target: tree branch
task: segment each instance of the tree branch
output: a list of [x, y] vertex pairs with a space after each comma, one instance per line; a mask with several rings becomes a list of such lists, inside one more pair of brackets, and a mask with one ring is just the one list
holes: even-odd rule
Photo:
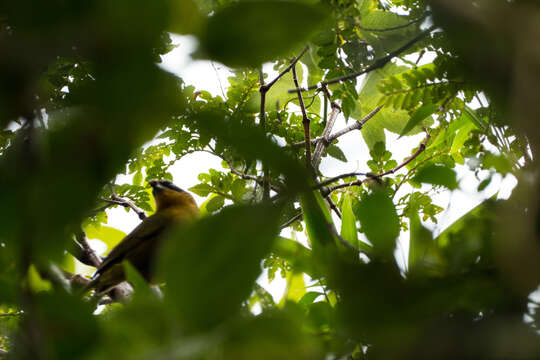
[[297, 213], [297, 214], [280, 226], [281, 230], [282, 229], [286, 228], [296, 221], [302, 218], [303, 214], [301, 210]]
[[377, 177], [380, 177], [395, 173], [397, 171], [408, 164], [412, 161], [425, 150], [428, 142], [430, 138], [430, 135], [426, 128], [426, 137], [423, 143], [421, 143], [419, 147], [414, 154], [412, 154], [409, 158], [399, 165], [394, 168], [383, 173], [377, 175]]
[[25, 313], [21, 312], [20, 310], [19, 312], [9, 313], [0, 313], [0, 317], [15, 317], [20, 316]]
[[331, 100], [331, 95], [327, 87], [323, 85], [323, 91], [328, 100], [331, 104], [332, 109], [327, 121], [324, 129], [321, 136], [320, 135], [321, 141], [317, 142], [313, 155], [312, 164], [313, 169], [317, 169], [320, 163], [324, 149], [332, 142], [328, 139], [338, 116], [341, 110], [340, 106], [335, 102]]
[[[264, 179], [255, 175], [245, 174], [247, 173], [242, 172], [235, 168], [233, 166], [232, 162], [223, 156], [217, 154], [212, 152], [208, 151], [210, 153], [217, 156], [226, 162], [229, 167], [230, 172], [238, 176], [243, 179], [248, 180], [254, 181], [259, 184], [263, 186]], [[276, 191], [274, 192], [278, 193], [283, 190], [269, 182], [268, 183], [271, 190]]]
[[[301, 91], [297, 91], [298, 99], [302, 114], [302, 123], [304, 128], [305, 146], [306, 167], [309, 169], [312, 167], [311, 158], [311, 152], [310, 129], [310, 121], [307, 115]], [[295, 66], [292, 67], [293, 80], [296, 88], [299, 88]]]
[[[400, 164], [388, 171], [377, 174], [366, 173], [365, 175], [367, 178], [363, 180], [358, 180], [325, 188], [329, 181], [333, 181], [338, 180], [339, 176], [335, 178], [330, 179], [322, 183], [315, 185], [313, 189], [319, 189], [323, 188], [323, 195], [327, 196], [334, 191], [343, 188], [362, 185], [365, 181], [371, 179], [371, 180], [380, 181], [380, 178], [390, 174], [393, 174], [411, 162], [421, 154], [426, 148], [428, 142], [430, 138], [429, 132], [425, 128], [426, 132], [426, 137], [417, 150], [408, 158]], [[343, 174], [342, 177], [348, 177], [346, 176], [351, 174]]]
[[[265, 112], [266, 94], [270, 87], [265, 86], [264, 81], [264, 75], [261, 67], [259, 74], [260, 76], [260, 89], [259, 87], [260, 95], [260, 125], [262, 129], [264, 134], [266, 134], [266, 116]], [[270, 197], [269, 174], [269, 170], [266, 164], [263, 162], [263, 179], [262, 183], [263, 187], [263, 200], [267, 201]]]
[[[376, 114], [381, 110], [382, 106], [378, 106], [363, 118], [362, 120], [356, 121], [350, 125], [329, 136], [326, 139], [322, 136], [316, 138], [311, 140], [311, 144], [316, 144], [320, 142], [328, 141], [328, 145], [329, 144], [338, 138], [345, 134], [354, 130], [361, 130], [364, 124], [369, 120]], [[297, 146], [305, 146], [305, 141], [294, 143], [290, 146], [296, 147]]]
[[71, 246], [67, 250], [78, 260], [82, 263], [86, 265], [96, 267], [96, 268], [100, 266], [102, 261], [100, 257], [93, 250], [88, 243], [86, 234], [82, 229], [75, 234], [75, 239], [72, 239]]
[[317, 89], [325, 85], [329, 85], [339, 83], [345, 81], [351, 80], [359, 76], [377, 69], [384, 67], [388, 63], [395, 57], [399, 55], [404, 51], [408, 49], [436, 29], [436, 26], [431, 26], [426, 30], [422, 32], [415, 37], [411, 40], [396, 50], [391, 52], [386, 56], [377, 60], [371, 65], [358, 72], [347, 75], [326, 81], [321, 82], [318, 84], [309, 86], [306, 88], [302, 88], [298, 87], [295, 89], [291, 89], [288, 91], [289, 93], [300, 92]]
[[336, 176], [326, 180], [314, 186], [314, 189], [319, 189], [327, 185], [329, 185], [339, 180], [347, 177], [360, 176], [367, 176], [367, 174], [366, 173], [354, 172], [350, 172], [352, 173], [347, 173]]
[[381, 110], [382, 106], [378, 106], [368, 114], [361, 120], [355, 122], [343, 129], [329, 136], [328, 139], [329, 143], [330, 143], [341, 136], [345, 134], [354, 130], [360, 130], [362, 129], [364, 124], [369, 120], [376, 114]]
[[328, 206], [329, 206], [331, 210], [333, 210], [340, 219], [342, 218], [342, 215], [339, 209], [335, 203], [332, 199], [331, 197], [326, 197], [326, 201]]
[[111, 195], [111, 199], [103, 199], [105, 198], [100, 199], [100, 200], [113, 204], [120, 205], [124, 207], [128, 207], [132, 209], [138, 216], [141, 221], [145, 218], [146, 218], [146, 214], [143, 210], [138, 207], [131, 201], [127, 199], [122, 198], [117, 195], [114, 190], [114, 185], [110, 184]]

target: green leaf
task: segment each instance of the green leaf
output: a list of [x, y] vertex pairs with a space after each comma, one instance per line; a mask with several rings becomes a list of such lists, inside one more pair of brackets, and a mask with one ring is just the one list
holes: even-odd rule
[[288, 1], [264, 1], [236, 2], [219, 10], [209, 18], [204, 34], [200, 39], [202, 53], [210, 58], [221, 62], [232, 67], [255, 67], [266, 61], [272, 60], [279, 56], [286, 55], [299, 44], [305, 42], [316, 29], [324, 24], [327, 14], [320, 8], [303, 3]]
[[485, 179], [480, 182], [477, 188], [477, 192], [478, 190], [479, 192], [485, 190], [486, 187], [490, 184], [492, 180], [492, 176], [490, 175], [489, 177]]
[[432, 233], [422, 225], [418, 212], [416, 209], [410, 211], [409, 221], [410, 219], [410, 239], [408, 263], [408, 271], [414, 271], [417, 266], [422, 264], [422, 261], [429, 247], [433, 244], [432, 239]]
[[434, 164], [429, 164], [419, 169], [417, 174], [412, 180], [418, 183], [428, 183], [430, 184], [444, 186], [451, 190], [457, 189], [458, 185], [456, 174], [454, 170], [442, 165]]
[[[457, 133], [452, 143], [451, 150], [452, 154], [456, 153], [460, 151], [466, 141], [469, 137], [470, 132], [475, 129], [479, 128], [475, 123], [472, 118], [467, 112], [463, 112], [461, 118], [455, 121], [456, 126], [458, 126]], [[456, 131], [454, 126], [451, 130], [449, 126], [449, 130]]]
[[395, 240], [398, 236], [400, 231], [399, 219], [394, 205], [391, 199], [383, 189], [376, 189], [376, 190], [363, 196], [360, 201], [356, 211], [357, 216], [361, 224], [361, 229], [373, 246], [373, 250], [377, 253], [384, 256], [391, 256], [395, 246]]
[[356, 218], [353, 212], [352, 208], [352, 204], [351, 197], [349, 193], [344, 193], [341, 207], [342, 217], [341, 234], [340, 232], [341, 237], [355, 247], [358, 248], [358, 235], [356, 225]]
[[427, 117], [432, 115], [439, 106], [436, 104], [427, 104], [422, 106], [414, 112], [400, 134], [400, 138], [401, 137], [407, 134], [416, 126]]
[[305, 221], [307, 234], [313, 248], [321, 247], [325, 247], [335, 242], [334, 235], [330, 230], [330, 226], [334, 226], [329, 209], [319, 191], [300, 194], [300, 202]]
[[512, 162], [509, 158], [504, 155], [500, 154], [501, 155], [497, 155], [490, 153], [488, 153], [484, 156], [483, 163], [486, 168], [493, 168], [498, 172], [504, 175], [512, 171]]
[[223, 196], [217, 195], [209, 200], [206, 204], [206, 208], [209, 213], [211, 213], [215, 212], [224, 206], [225, 199]]
[[208, 196], [209, 193], [212, 192], [212, 187], [209, 185], [204, 183], [200, 183], [200, 184], [194, 186], [188, 189], [190, 191], [202, 197], [204, 197]]
[[247, 190], [246, 187], [246, 181], [243, 179], [237, 178], [239, 179], [235, 179], [231, 186], [231, 192], [234, 198], [241, 200], [243, 195], [244, 195]]
[[89, 226], [84, 229], [88, 238], [91, 239], [97, 239], [102, 241], [106, 244], [108, 248], [107, 253], [123, 239], [127, 235], [123, 231], [104, 225], [97, 227], [93, 226]]
[[311, 250], [294, 240], [286, 238], [280, 236], [276, 241], [274, 248], [272, 249], [272, 253], [290, 263], [293, 270], [297, 272], [302, 272], [307, 274], [314, 278], [318, 277], [319, 275], [314, 266], [313, 257]]
[[302, 297], [298, 302], [299, 305], [306, 309], [321, 295], [323, 295], [323, 293], [310, 291], [310, 292], [305, 293]]
[[170, 236], [161, 253], [162, 261], [159, 273], [165, 278], [167, 285], [166, 302], [174, 310], [183, 327], [192, 330], [200, 330], [212, 328], [239, 311], [242, 303], [251, 293], [254, 283], [261, 271], [261, 260], [268, 254], [278, 233], [281, 208], [270, 205], [263, 204], [250, 206], [233, 206], [224, 208], [219, 214], [203, 218], [188, 228], [179, 229]]
[[[401, 133], [409, 117], [407, 111], [394, 109], [388, 104], [381, 109], [369, 121], [365, 123], [361, 131], [363, 138], [370, 150], [378, 142], [385, 142], [386, 139], [384, 129], [388, 130], [397, 134]], [[359, 120], [375, 109], [384, 98], [384, 94], [378, 90], [377, 85], [384, 78], [393, 74], [398, 74], [409, 69], [406, 67], [388, 63], [384, 68], [372, 72], [367, 75], [366, 80], [359, 94], [360, 104], [357, 104], [355, 111], [351, 115], [354, 119]], [[410, 132], [411, 134], [419, 132], [423, 130], [418, 126]]]
[[282, 306], [284, 305], [286, 301], [292, 301], [297, 302], [303, 297], [306, 292], [306, 285], [304, 281], [303, 273], [297, 273], [289, 272], [287, 279], [287, 285], [286, 294], [282, 298], [279, 305]]
[[137, 171], [134, 176], [133, 179], [133, 184], [136, 185], [141, 186], [143, 181], [142, 171]]
[[343, 162], [347, 162], [347, 159], [345, 155], [342, 150], [338, 146], [334, 145], [330, 145], [326, 150], [328, 154], [329, 155], [334, 158], [339, 160]]

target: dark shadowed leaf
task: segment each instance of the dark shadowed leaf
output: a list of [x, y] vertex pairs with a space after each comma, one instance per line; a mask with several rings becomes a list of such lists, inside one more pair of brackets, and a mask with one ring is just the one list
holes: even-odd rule
[[254, 282], [261, 271], [260, 261], [269, 252], [277, 234], [280, 209], [264, 205], [250, 206], [228, 207], [216, 215], [204, 218], [190, 228], [179, 230], [170, 237], [162, 253], [163, 261], [161, 272], [167, 283], [166, 298], [177, 312], [178, 319], [187, 329], [198, 330], [210, 328], [233, 315], [239, 310], [241, 304], [251, 292]]
[[410, 212], [409, 220], [410, 218], [410, 239], [408, 263], [408, 272], [413, 271], [415, 267], [422, 264], [428, 249], [433, 244], [432, 239], [432, 233], [421, 224], [418, 212], [415, 210]]
[[239, 2], [219, 10], [209, 18], [205, 34], [201, 39], [202, 55], [230, 66], [255, 66], [281, 55], [285, 55], [301, 42], [307, 40], [317, 27], [322, 25], [326, 16], [322, 9], [302, 3], [287, 1], [257, 1], [255, 2]]

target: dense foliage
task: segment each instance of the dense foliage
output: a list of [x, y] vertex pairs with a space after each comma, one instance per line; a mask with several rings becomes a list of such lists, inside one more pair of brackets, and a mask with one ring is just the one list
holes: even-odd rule
[[[535, 1], [405, 0], [237, 1], [225, 0], [105, 1], [16, 1], [0, 2], [0, 187], [0, 357], [39, 359], [157, 358], [194, 359], [351, 359], [540, 358], [539, 318], [532, 294], [540, 283], [540, 226], [536, 152], [540, 139], [535, 123], [540, 116], [536, 95], [540, 92], [539, 6]], [[185, 155], [205, 151], [222, 159], [223, 168], [199, 174], [200, 183], [188, 190], [206, 199], [201, 208], [204, 217], [192, 226], [173, 232], [159, 257], [160, 292], [151, 288], [132, 267], [125, 266], [133, 291], [119, 304], [119, 293], [110, 292], [96, 311], [96, 299], [82, 298], [76, 289], [89, 280], [74, 273], [81, 262], [94, 267], [100, 262], [86, 238], [102, 239], [109, 251], [126, 234], [107, 225], [107, 209], [122, 206], [140, 218], [155, 211], [147, 180], [172, 177], [171, 167]], [[186, 84], [157, 65], [172, 47], [169, 33], [194, 34], [200, 43], [195, 56], [220, 62], [234, 69], [222, 97]], [[518, 177], [518, 186], [507, 201], [491, 196], [436, 237], [427, 224], [436, 223], [443, 208], [432, 199], [442, 191], [460, 191], [459, 173], [474, 172], [481, 193], [498, 174]], [[370, 154], [363, 171], [328, 178], [320, 164], [324, 157], [350, 162], [340, 145], [341, 136], [359, 130]], [[288, 287], [279, 303], [256, 281], [264, 268], [268, 278], [285, 277]], [[391, 153], [387, 133], [419, 139], [414, 149]], [[396, 262], [395, 251], [399, 234], [407, 234], [410, 249], [405, 264]], [[264, 74], [262, 63], [272, 63], [274, 72]], [[335, 128], [340, 115], [347, 120], [346, 128]], [[119, 174], [128, 175], [129, 183], [115, 182]], [[297, 240], [306, 234], [308, 246]]]

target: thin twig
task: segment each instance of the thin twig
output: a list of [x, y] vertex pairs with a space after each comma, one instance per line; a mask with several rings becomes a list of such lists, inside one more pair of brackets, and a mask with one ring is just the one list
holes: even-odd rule
[[[266, 94], [270, 87], [265, 86], [264, 81], [264, 76], [262, 66], [259, 73], [260, 79], [260, 89], [259, 87], [260, 95], [260, 125], [264, 134], [266, 134], [266, 115], [265, 110], [266, 98]], [[270, 198], [269, 171], [268, 166], [263, 162], [263, 200], [266, 201]]]
[[15, 317], [20, 316], [24, 314], [22, 311], [18, 311], [20, 312], [8, 313], [0, 313], [0, 317]]
[[347, 177], [360, 176], [367, 176], [367, 174], [366, 173], [354, 172], [350, 172], [352, 173], [347, 173], [336, 176], [326, 180], [314, 186], [314, 189], [319, 189], [323, 187], [331, 184], [339, 180]]
[[[328, 141], [328, 145], [329, 144], [338, 138], [351, 131], [356, 130], [361, 130], [366, 122], [372, 118], [381, 110], [382, 106], [378, 106], [368, 114], [361, 120], [357, 121], [346, 127], [327, 137], [326, 139], [321, 136], [311, 140], [312, 145], [322, 141]], [[305, 145], [305, 141], [294, 143], [290, 146], [296, 147]]]
[[[230, 172], [238, 176], [243, 179], [248, 180], [254, 181], [262, 186], [263, 184], [264, 179], [255, 175], [252, 175], [244, 173], [233, 167], [233, 165], [231, 161], [225, 157], [221, 155], [211, 151], [204, 151], [217, 156], [227, 163], [228, 166], [230, 170]], [[270, 189], [278, 193], [282, 190], [277, 186], [274, 185], [269, 182], [268, 182]]]
[[223, 88], [219, 74], [214, 62], [212, 61], [210, 62], [212, 67], [213, 68], [216, 75], [221, 92], [224, 99], [226, 98], [226, 95]]
[[325, 188], [323, 192], [323, 196], [327, 196], [331, 194], [333, 192], [340, 189], [345, 188], [362, 185], [364, 182], [364, 180], [358, 180], [350, 182], [341, 184], [340, 184], [330, 187]]
[[325, 188], [327, 181], [317, 185], [313, 188], [318, 189], [323, 189], [323, 195], [327, 196], [336, 190], [353, 186], [358, 186], [362, 185], [365, 181], [370, 179], [376, 181], [380, 181], [380, 178], [390, 174], [393, 174], [411, 162], [421, 154], [426, 148], [428, 142], [430, 138], [430, 135], [426, 128], [426, 136], [425, 140], [421, 143], [418, 149], [408, 158], [400, 164], [388, 171], [377, 174], [366, 173], [367, 179], [362, 180], [358, 180]]
[[91, 214], [94, 215], [111, 207], [116, 204], [110, 203], [108, 203], [91, 211]]
[[8, 352], [8, 351], [1, 349], [0, 350], [0, 356], [4, 356], [7, 357], [9, 353]]
[[280, 226], [281, 230], [282, 229], [286, 228], [296, 221], [301, 219], [303, 215], [302, 211], [300, 210], [297, 214]]
[[342, 216], [342, 215], [339, 209], [335, 203], [332, 199], [331, 197], [327, 197], [326, 200], [328, 205], [336, 214], [341, 220]]
[[378, 106], [368, 114], [361, 120], [357, 121], [345, 128], [333, 134], [328, 137], [328, 140], [330, 143], [341, 136], [351, 131], [356, 130], [361, 130], [366, 122], [372, 118], [381, 110], [382, 106]]
[[111, 199], [106, 199], [102, 198], [101, 200], [106, 202], [131, 208], [138, 216], [141, 221], [145, 218], [146, 218], [146, 214], [143, 210], [138, 207], [131, 201], [130, 200], [119, 197], [114, 190], [114, 185], [110, 184], [111, 195]]
[[[304, 128], [305, 146], [306, 168], [310, 169], [312, 165], [311, 160], [311, 152], [310, 129], [310, 121], [307, 115], [301, 91], [297, 91], [297, 94], [302, 114], [302, 123]], [[292, 67], [293, 80], [296, 88], [299, 88], [295, 66]]]
[[339, 83], [345, 81], [351, 80], [359, 76], [372, 71], [383, 67], [392, 60], [392, 59], [411, 47], [416, 43], [421, 40], [426, 36], [436, 29], [436, 26], [431, 26], [426, 30], [419, 34], [411, 40], [404, 45], [392, 52], [391, 52], [386, 56], [375, 61], [373, 64], [366, 67], [361, 71], [340, 77], [326, 81], [321, 82], [315, 85], [308, 86], [307, 88], [300, 88], [292, 89], [288, 90], [289, 93], [300, 92], [317, 89], [325, 85], [329, 85]]
[[408, 164], [421, 154], [426, 148], [428, 142], [430, 138], [430, 135], [428, 131], [426, 131], [426, 137], [423, 143], [421, 143], [419, 147], [409, 158], [399, 165], [394, 168], [383, 173], [377, 175], [377, 177], [382, 177], [396, 172], [400, 169]]
[[283, 76], [291, 70], [305, 53], [309, 50], [309, 46], [306, 46], [303, 50], [297, 57], [293, 59], [289, 65], [282, 72], [278, 74], [279, 75], [267, 84], [263, 86], [261, 82], [261, 87], [265, 86], [263, 87], [267, 90], [264, 91], [267, 91]]

